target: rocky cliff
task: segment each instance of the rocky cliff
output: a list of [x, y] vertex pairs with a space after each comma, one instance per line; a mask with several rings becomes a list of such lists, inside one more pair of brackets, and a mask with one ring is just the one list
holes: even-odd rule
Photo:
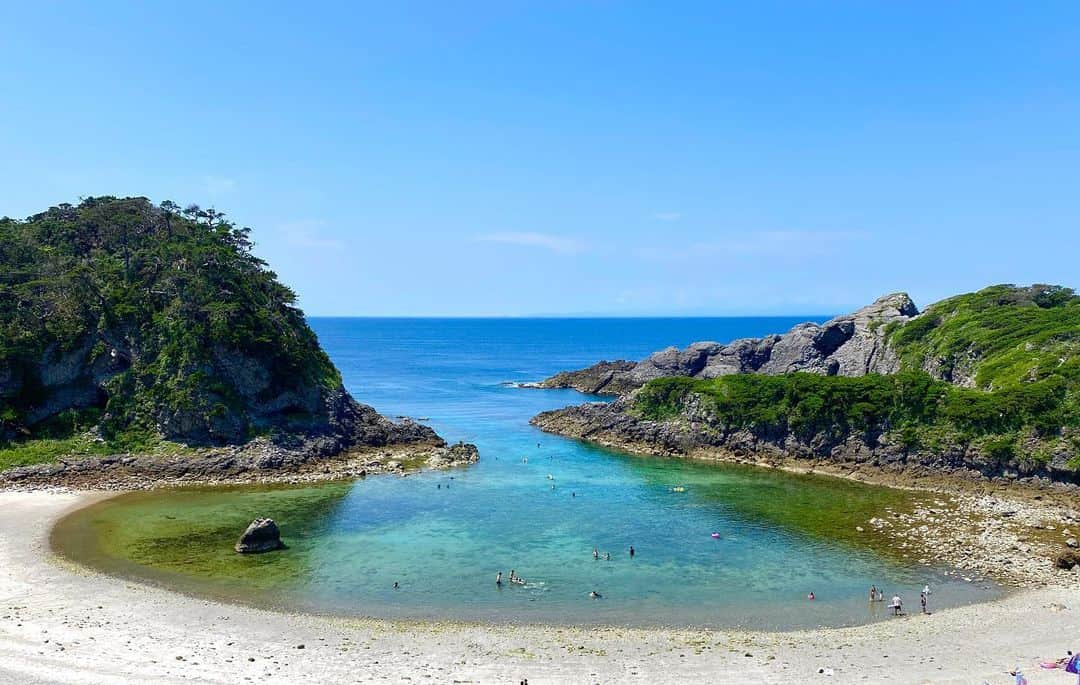
[[[328, 456], [355, 448], [407, 445], [442, 446], [444, 441], [429, 428], [412, 422], [394, 423], [353, 399], [295, 303], [297, 298], [251, 251], [250, 231], [225, 220], [220, 212], [166, 202], [157, 207], [144, 198], [99, 197], [57, 206], [24, 220], [0, 219], [0, 470], [5, 464], [4, 453], [22, 455], [6, 464], [53, 460], [75, 435], [92, 455], [151, 452], [166, 442], [185, 447], [243, 446], [258, 437], [305, 459]], [[35, 441], [53, 449], [32, 450]]]
[[885, 296], [851, 314], [838, 317], [822, 324], [810, 323], [800, 324], [784, 334], [736, 340], [728, 344], [712, 342], [696, 342], [683, 349], [672, 347], [656, 352], [641, 362], [602, 362], [582, 370], [563, 372], [541, 382], [537, 387], [554, 388], [572, 388], [590, 394], [621, 394], [637, 388], [656, 378], [678, 376], [709, 378], [741, 373], [760, 373], [774, 375], [803, 371], [832, 376], [858, 376], [870, 373], [891, 373], [898, 369], [899, 358], [886, 342], [884, 333], [890, 324], [903, 323], [918, 315], [917, 307], [905, 293], [898, 293]]
[[[551, 385], [621, 394], [614, 403], [581, 405], [538, 415], [532, 422], [545, 430], [600, 443], [663, 454], [714, 454], [815, 460], [901, 469], [916, 468], [994, 478], [1033, 478], [1080, 485], [1080, 296], [1066, 287], [997, 285], [937, 302], [920, 315], [906, 295], [889, 295], [856, 312], [821, 324], [802, 324], [783, 335], [736, 341], [728, 345], [696, 343], [683, 350], [668, 348], [633, 366], [600, 366], [551, 378]], [[597, 369], [604, 373], [603, 384], [595, 386]]]

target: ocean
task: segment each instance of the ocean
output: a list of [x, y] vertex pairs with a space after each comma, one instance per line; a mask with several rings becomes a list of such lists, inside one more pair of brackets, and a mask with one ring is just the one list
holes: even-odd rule
[[[353, 395], [390, 417], [407, 416], [424, 421], [449, 441], [475, 442], [482, 460], [468, 468], [305, 487], [198, 488], [124, 496], [91, 509], [82, 524], [94, 542], [83, 561], [109, 571], [225, 599], [324, 613], [415, 619], [590, 625], [741, 627], [773, 629], [852, 625], [886, 618], [885, 608], [866, 600], [871, 583], [916, 605], [920, 588], [932, 585], [931, 608], [981, 601], [1002, 592], [987, 582], [967, 583], [888, 544], [865, 523], [887, 509], [900, 512], [933, 498], [824, 477], [622, 454], [539, 432], [527, 423], [537, 412], [586, 401], [606, 401], [567, 390], [536, 390], [513, 386], [605, 359], [638, 359], [666, 346], [708, 339], [720, 342], [784, 331], [807, 318], [792, 318], [592, 319], [378, 319], [316, 318], [309, 320]], [[240, 557], [230, 550], [237, 535], [254, 516], [270, 516], [279, 522], [289, 550], [257, 557]], [[512, 569], [526, 584], [509, 584]]]

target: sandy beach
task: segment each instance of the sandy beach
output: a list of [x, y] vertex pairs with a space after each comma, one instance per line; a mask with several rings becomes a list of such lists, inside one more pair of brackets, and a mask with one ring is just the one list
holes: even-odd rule
[[0, 493], [4, 524], [0, 532], [0, 683], [282, 682], [402, 682], [515, 683], [527, 678], [530, 683], [685, 682], [789, 683], [793, 682], [1012, 683], [1005, 671], [1020, 664], [1032, 684], [1077, 682], [1074, 675], [1040, 669], [1037, 662], [1080, 647], [1080, 588], [1022, 590], [996, 602], [888, 620], [868, 626], [783, 633], [518, 626], [512, 627], [354, 620], [280, 613], [216, 603], [93, 573], [54, 557], [49, 550], [48, 533], [56, 519], [107, 494], [39, 491]]

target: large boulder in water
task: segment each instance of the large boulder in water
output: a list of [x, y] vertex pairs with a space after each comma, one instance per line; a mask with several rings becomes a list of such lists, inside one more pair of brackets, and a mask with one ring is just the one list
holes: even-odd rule
[[236, 551], [243, 554], [254, 553], [262, 553], [280, 549], [284, 546], [281, 540], [279, 528], [272, 519], [264, 518], [258, 518], [251, 523], [234, 546]]

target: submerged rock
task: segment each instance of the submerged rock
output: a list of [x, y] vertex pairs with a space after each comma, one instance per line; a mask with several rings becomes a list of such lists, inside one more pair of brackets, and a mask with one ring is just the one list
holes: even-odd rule
[[279, 528], [273, 520], [268, 518], [258, 518], [251, 523], [235, 545], [235, 551], [242, 554], [261, 553], [278, 550], [284, 547], [280, 537]]

